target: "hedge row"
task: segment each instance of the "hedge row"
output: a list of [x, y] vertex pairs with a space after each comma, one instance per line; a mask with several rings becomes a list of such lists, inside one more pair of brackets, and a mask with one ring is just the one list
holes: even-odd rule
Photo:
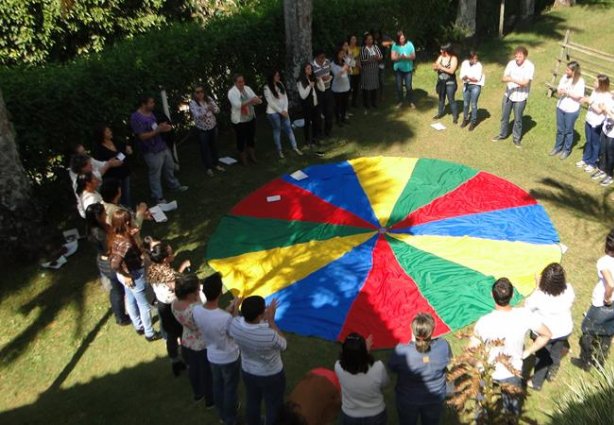
[[[178, 23], [117, 44], [99, 53], [80, 58], [63, 65], [47, 65], [34, 68], [8, 68], [0, 71], [0, 84], [17, 133], [17, 139], [24, 166], [34, 181], [42, 185], [55, 179], [53, 168], [67, 148], [77, 143], [90, 144], [91, 131], [95, 124], [105, 122], [111, 125], [117, 138], [129, 137], [128, 116], [136, 108], [136, 100], [142, 93], [156, 93], [161, 85], [167, 89], [170, 105], [178, 105], [196, 82], [203, 81], [223, 103], [234, 72], [243, 72], [252, 87], [260, 86], [267, 71], [284, 64], [284, 32], [282, 4], [280, 0], [266, 0], [254, 7], [244, 9], [233, 15], [213, 19], [204, 27], [194, 23]], [[378, 28], [390, 34], [403, 27], [409, 36], [419, 46], [436, 43], [455, 16], [454, 0], [433, 1], [429, 0], [315, 0], [313, 19], [313, 45], [331, 49], [350, 33], [360, 34], [371, 28]], [[189, 117], [178, 115], [172, 118], [180, 124], [186, 124]], [[223, 115], [229, 107], [223, 104]], [[222, 116], [223, 123], [228, 116]]]

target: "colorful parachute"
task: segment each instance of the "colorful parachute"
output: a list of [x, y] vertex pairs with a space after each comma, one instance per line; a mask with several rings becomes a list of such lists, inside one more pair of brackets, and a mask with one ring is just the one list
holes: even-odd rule
[[440, 335], [469, 325], [494, 307], [490, 288], [497, 277], [507, 276], [516, 287], [515, 303], [535, 287], [534, 276], [549, 263], [560, 261], [561, 253], [558, 235], [544, 209], [526, 192], [504, 179], [458, 164], [439, 160], [389, 157], [365, 157], [339, 163], [311, 166], [298, 173], [281, 177], [258, 189], [236, 205], [222, 220], [209, 242], [206, 255], [209, 264], [223, 275], [225, 285], [242, 296], [260, 295], [268, 299], [278, 298], [279, 306], [276, 319], [282, 329], [304, 335], [316, 336], [329, 340], [340, 340], [353, 331], [373, 336], [375, 348], [386, 348], [411, 339], [410, 323], [417, 312], [428, 312], [436, 318], [436, 334]]

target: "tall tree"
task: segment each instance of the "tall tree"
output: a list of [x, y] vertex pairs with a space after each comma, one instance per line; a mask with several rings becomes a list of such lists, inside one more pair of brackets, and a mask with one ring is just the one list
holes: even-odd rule
[[290, 101], [295, 105], [298, 101], [298, 95], [295, 81], [301, 70], [302, 65], [311, 58], [312, 52], [312, 17], [313, 5], [312, 0], [284, 0], [285, 46], [286, 44], [286, 78]]
[[15, 136], [4, 101], [1, 90], [0, 93], [0, 240], [4, 241], [0, 246], [0, 253], [5, 261], [7, 258], [19, 258], [24, 259], [36, 254], [41, 242], [39, 220], [39, 211], [32, 198], [32, 189], [28, 178], [19, 156], [15, 140]]
[[476, 18], [477, 0], [459, 0], [458, 9], [457, 8], [456, 26], [464, 29], [468, 38], [474, 35], [476, 31]]

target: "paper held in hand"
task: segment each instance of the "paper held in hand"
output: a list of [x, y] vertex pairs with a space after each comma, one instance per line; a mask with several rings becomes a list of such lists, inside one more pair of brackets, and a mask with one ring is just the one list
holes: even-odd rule
[[232, 165], [238, 162], [237, 161], [237, 160], [231, 157], [227, 156], [225, 157], [219, 158], [219, 162], [220, 162], [226, 165]]
[[149, 207], [149, 211], [156, 222], [166, 222], [168, 219], [166, 215], [163, 211], [159, 204], [155, 206], [150, 208]]

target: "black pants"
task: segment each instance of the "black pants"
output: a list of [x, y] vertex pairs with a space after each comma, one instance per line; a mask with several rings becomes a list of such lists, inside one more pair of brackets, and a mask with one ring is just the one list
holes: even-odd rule
[[378, 89], [371, 90], [367, 90], [363, 89], [362, 91], [363, 95], [363, 106], [367, 109], [370, 107], [376, 108], [377, 107], [377, 103]]
[[319, 105], [315, 106], [310, 102], [303, 101], [302, 105], [305, 124], [303, 128], [304, 136], [304, 143], [308, 145], [313, 145], [321, 138], [321, 110]]
[[324, 132], [325, 136], [330, 136], [332, 130], [335, 111], [335, 102], [333, 94], [331, 89], [328, 89], [323, 92], [317, 92], [318, 103], [321, 109], [321, 112], [324, 116]]
[[236, 124], [233, 124], [236, 136], [236, 143], [237, 149], [240, 153], [244, 152], [246, 147], [251, 148], [255, 148], [255, 131], [256, 129], [255, 118], [250, 121]]
[[218, 154], [216, 146], [216, 137], [217, 129], [215, 126], [213, 129], [207, 130], [202, 130], [198, 129], [198, 135], [200, 148], [201, 158], [204, 166], [206, 170], [213, 169], [215, 165], [218, 165]]
[[128, 316], [125, 309], [125, 303], [124, 299], [125, 295], [125, 290], [124, 286], [117, 278], [116, 272], [111, 267], [107, 256], [97, 256], [97, 264], [100, 273], [110, 281], [111, 288], [109, 293], [109, 297], [111, 308], [115, 317], [116, 323], [120, 323], [129, 320]]
[[345, 92], [334, 92], [336, 122], [338, 123], [345, 122], [346, 118], [347, 108], [350, 91]]
[[161, 323], [161, 329], [166, 342], [167, 353], [170, 359], [178, 359], [178, 349], [179, 345], [178, 341], [181, 337], [183, 332], [183, 326], [177, 321], [172, 312], [170, 304], [163, 303], [158, 300], [157, 307], [158, 313]]
[[358, 75], [350, 75], [350, 83], [352, 96], [351, 97], [351, 106], [353, 107], [357, 107], [358, 105], [358, 99], [360, 91], [360, 74], [356, 74]]
[[560, 366], [561, 360], [565, 352], [569, 347], [568, 336], [560, 338], [552, 339], [542, 348], [536, 352], [536, 362], [534, 368], [534, 375], [532, 380], [534, 388], [541, 388], [545, 380], [551, 371], [555, 373]]
[[606, 173], [608, 176], [612, 176], [614, 171], [614, 138], [610, 138], [606, 136], [604, 132], [602, 132], [600, 138], [600, 148], [599, 169]]

